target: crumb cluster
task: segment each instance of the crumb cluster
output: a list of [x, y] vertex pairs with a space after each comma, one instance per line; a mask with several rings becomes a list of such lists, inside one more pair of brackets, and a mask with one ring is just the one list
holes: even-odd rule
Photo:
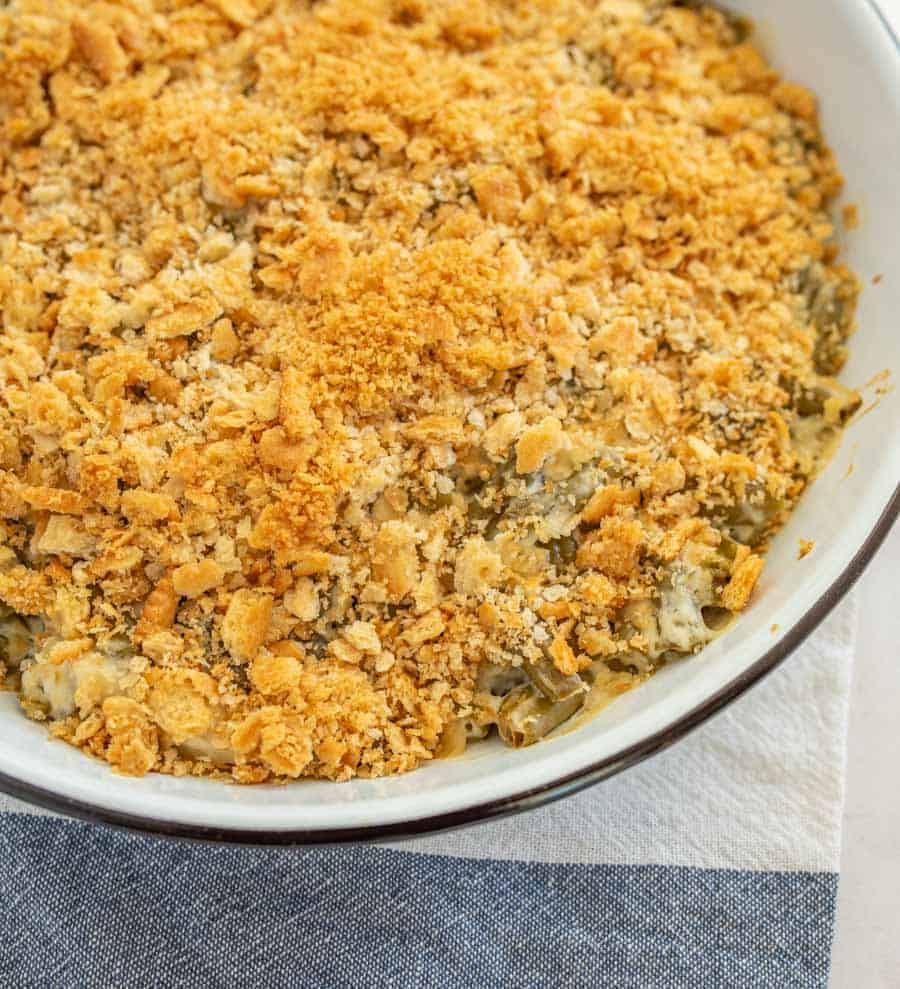
[[[381, 775], [408, 770], [499, 723], [507, 741], [525, 742], [536, 710], [580, 681], [614, 696], [669, 659], [696, 651], [752, 594], [765, 541], [800, 495], [857, 398], [836, 383], [858, 286], [837, 260], [827, 208], [841, 184], [809, 91], [780, 78], [747, 39], [746, 24], [708, 7], [648, 0], [120, 0], [13, 0], [0, 10], [0, 630], [7, 679], [30, 716], [124, 772], [210, 773], [241, 782]], [[530, 705], [527, 716], [499, 710], [511, 690]]]

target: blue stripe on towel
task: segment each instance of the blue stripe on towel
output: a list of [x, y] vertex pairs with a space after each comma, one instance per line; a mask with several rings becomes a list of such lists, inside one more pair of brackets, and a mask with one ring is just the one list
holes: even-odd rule
[[59, 819], [10, 815], [0, 818], [0, 987], [53, 989], [204, 989], [208, 987], [367, 987], [465, 989], [528, 987], [673, 989], [825, 987], [838, 879], [834, 874], [753, 872], [652, 866], [566, 865], [445, 858], [373, 847], [264, 850], [179, 844]]

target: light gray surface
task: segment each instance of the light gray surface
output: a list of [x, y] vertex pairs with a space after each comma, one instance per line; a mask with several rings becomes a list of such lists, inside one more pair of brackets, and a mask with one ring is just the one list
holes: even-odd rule
[[859, 635], [851, 692], [847, 792], [844, 816], [842, 865], [831, 985], [833, 989], [897, 989], [900, 985], [900, 787], [898, 783], [900, 760], [900, 528], [898, 524], [861, 581]]
[[[859, 636], [851, 692], [847, 786], [843, 831], [843, 854], [831, 983], [832, 989], [897, 989], [900, 985], [900, 787], [898, 783], [900, 760], [900, 529], [897, 525], [861, 582]], [[879, 0], [881, 8], [896, 31], [900, 34], [900, 0]]]

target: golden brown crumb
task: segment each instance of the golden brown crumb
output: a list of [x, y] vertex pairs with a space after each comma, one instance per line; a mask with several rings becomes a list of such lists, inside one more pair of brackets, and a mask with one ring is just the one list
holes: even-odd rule
[[565, 436], [559, 419], [553, 416], [547, 416], [535, 425], [525, 430], [516, 446], [516, 471], [520, 474], [532, 473], [542, 467], [547, 458], [556, 453], [565, 442]]
[[71, 23], [72, 36], [78, 49], [88, 64], [104, 82], [109, 83], [123, 75], [127, 67], [128, 59], [113, 28], [103, 20], [92, 16], [90, 10], [86, 16], [76, 16]]
[[207, 559], [192, 563], [187, 563], [174, 569], [172, 573], [172, 583], [175, 591], [178, 595], [190, 598], [197, 597], [220, 585], [223, 575], [221, 568], [214, 560]]
[[753, 591], [763, 567], [763, 558], [749, 553], [735, 568], [728, 583], [721, 593], [721, 601], [728, 610], [740, 611], [745, 607]]
[[582, 512], [582, 520], [584, 524], [590, 526], [598, 524], [605, 517], [613, 513], [618, 506], [634, 506], [640, 503], [640, 492], [634, 488], [624, 489], [616, 485], [608, 485], [597, 489], [588, 501]]
[[124, 774], [139, 776], [147, 772], [155, 765], [158, 754], [157, 730], [142, 705], [126, 697], [108, 697], [102, 704], [105, 728], [109, 741], [105, 754], [108, 761]]
[[841, 214], [844, 226], [849, 230], [853, 230], [858, 228], [860, 223], [859, 207], [855, 204], [845, 204], [842, 208]]
[[[126, 4], [12, 0], [0, 12], [0, 620], [31, 639], [26, 655], [4, 657], [28, 714], [123, 772], [205, 773], [246, 783], [311, 776], [338, 780], [407, 771], [515, 714], [510, 699], [559, 682], [615, 695], [710, 639], [701, 613], [745, 608], [764, 564], [759, 552], [815, 474], [857, 398], [837, 383], [859, 286], [836, 258], [828, 209], [842, 181], [818, 128], [815, 96], [771, 70], [735, 19], [712, 8], [653, 0], [490, 0], [450, 4], [432, 0], [220, 0]], [[502, 705], [484, 680], [499, 669], [509, 695]], [[64, 669], [72, 696], [50, 690]]]
[[267, 636], [272, 609], [272, 599], [267, 595], [248, 589], [241, 589], [234, 592], [229, 603], [221, 628], [223, 642], [233, 658], [240, 662], [248, 662], [254, 657]]
[[799, 543], [799, 547], [797, 556], [797, 560], [802, 559], [810, 553], [815, 547], [815, 541], [800, 538]]

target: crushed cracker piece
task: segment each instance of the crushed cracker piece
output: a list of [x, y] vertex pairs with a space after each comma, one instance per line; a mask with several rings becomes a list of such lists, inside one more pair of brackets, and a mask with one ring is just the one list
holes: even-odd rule
[[729, 582], [723, 590], [721, 596], [723, 606], [733, 611], [740, 611], [745, 607], [753, 591], [764, 565], [764, 561], [761, 557], [750, 554], [736, 566]]
[[221, 629], [222, 639], [231, 656], [239, 662], [248, 662], [253, 658], [265, 640], [268, 633], [272, 610], [272, 600], [270, 596], [248, 589], [241, 589], [234, 592], [223, 620]]
[[73, 40], [89, 65], [105, 83], [110, 83], [124, 75], [128, 64], [128, 59], [112, 26], [97, 17], [96, 12], [92, 11], [84, 16], [78, 16], [73, 19], [71, 25]]
[[516, 445], [516, 470], [518, 474], [530, 473], [539, 469], [547, 459], [558, 451], [565, 444], [565, 436], [559, 420], [553, 416], [547, 416], [538, 424], [525, 430]]
[[204, 559], [196, 562], [184, 564], [172, 570], [172, 582], [175, 592], [179, 595], [191, 598], [199, 596], [216, 587], [222, 582], [223, 574], [220, 565], [211, 559]]

